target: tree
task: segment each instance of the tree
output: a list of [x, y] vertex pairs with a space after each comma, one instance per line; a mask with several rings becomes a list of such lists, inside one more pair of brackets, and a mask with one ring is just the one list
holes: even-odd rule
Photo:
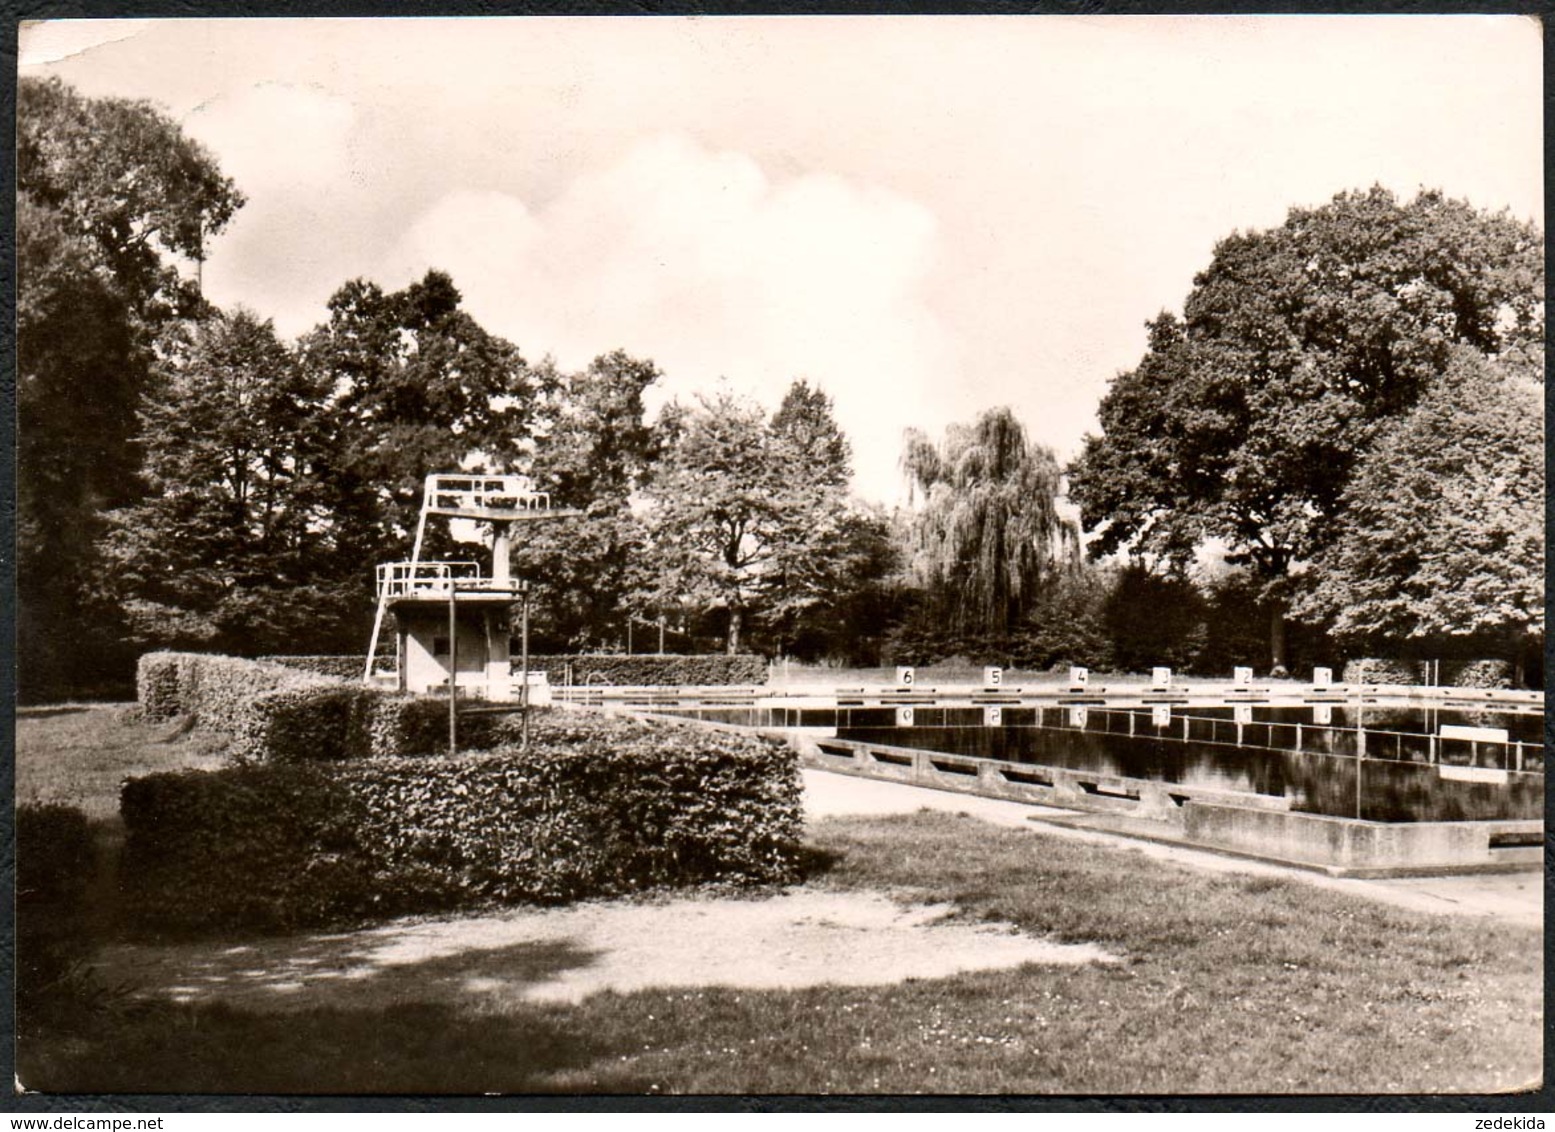
[[899, 603], [901, 543], [890, 517], [882, 508], [851, 499], [834, 539], [826, 547], [812, 548], [812, 558], [826, 568], [824, 576], [814, 578], [813, 602], [788, 605], [777, 621], [774, 652], [808, 661], [829, 659], [847, 664], [871, 666], [883, 663], [882, 650]]
[[1134, 561], [1118, 571], [1103, 607], [1103, 620], [1114, 664], [1122, 671], [1139, 673], [1159, 664], [1182, 671], [1193, 667], [1205, 644], [1206, 612], [1204, 598], [1188, 578], [1175, 573], [1155, 574]]
[[169, 341], [139, 411], [148, 495], [144, 501], [111, 512], [103, 549], [107, 592], [126, 613], [133, 639], [141, 645], [200, 645], [249, 654], [292, 648], [298, 640], [326, 640], [343, 617], [345, 599], [330, 576], [329, 538], [316, 471], [322, 446], [318, 419], [326, 389], [309, 379], [268, 323], [242, 311], [211, 315], [180, 340]]
[[1039, 589], [1039, 594], [1012, 638], [1010, 660], [1015, 667], [1049, 669], [1077, 665], [1100, 671], [1114, 668], [1112, 644], [1108, 634], [1107, 616], [1110, 600], [1117, 583], [1117, 570], [1112, 564], [1081, 562], [1074, 569], [1060, 571]]
[[1455, 344], [1492, 356], [1543, 339], [1543, 235], [1532, 226], [1427, 192], [1405, 206], [1382, 188], [1341, 195], [1319, 209], [1294, 209], [1279, 230], [1233, 235], [1217, 245], [1211, 265], [1196, 277], [1181, 320], [1166, 312], [1151, 323], [1149, 346], [1140, 366], [1115, 378], [1099, 410], [1102, 435], [1089, 437], [1070, 473], [1070, 490], [1087, 530], [1099, 531], [1091, 552], [1161, 555], [1181, 569], [1207, 539], [1223, 540], [1233, 562], [1251, 564], [1262, 579], [1271, 611], [1271, 654], [1275, 667], [1284, 665], [1284, 609], [1291, 569], [1330, 546], [1338, 530], [1346, 484], [1385, 423], [1408, 411], [1444, 368]]
[[20, 692], [29, 698], [63, 692], [84, 680], [105, 678], [119, 661], [111, 642], [112, 611], [92, 607], [88, 596], [99, 567], [93, 557], [105, 510], [132, 502], [140, 491], [135, 409], [154, 357], [153, 344], [172, 319], [199, 311], [202, 301], [177, 264], [202, 258], [206, 239], [220, 232], [243, 198], [205, 151], [149, 102], [85, 98], [57, 80], [21, 79], [17, 99], [17, 580], [20, 611], [18, 640]]
[[143, 326], [153, 329], [172, 317], [195, 312], [201, 304], [198, 292], [177, 270], [176, 261], [203, 261], [207, 238], [220, 232], [245, 199], [230, 180], [223, 176], [209, 153], [152, 103], [139, 100], [84, 98], [58, 79], [22, 79], [18, 82], [17, 194], [56, 216], [62, 228], [90, 246], [99, 267], [130, 302]]
[[527, 525], [514, 549], [514, 571], [532, 581], [537, 597], [535, 632], [555, 649], [579, 648], [620, 634], [628, 617], [641, 617], [644, 612], [630, 600], [638, 583], [645, 532], [630, 502], [646, 476], [655, 444], [652, 430], [644, 421], [643, 393], [662, 376], [655, 365], [618, 350], [595, 358], [582, 373], [557, 374], [548, 359], [537, 370], [540, 385], [555, 388], [554, 421], [535, 447], [533, 471], [539, 486], [550, 493], [554, 504], [583, 511], [584, 516]]
[[1313, 586], [1295, 608], [1307, 620], [1328, 622], [1335, 636], [1353, 643], [1479, 641], [1514, 659], [1544, 626], [1544, 456], [1542, 350], [1494, 363], [1468, 348], [1457, 348], [1442, 375], [1411, 410], [1384, 430], [1372, 452], [1362, 459], [1344, 494], [1343, 533], [1312, 562]]
[[[460, 308], [461, 296], [448, 275], [434, 270], [402, 291], [386, 294], [375, 284], [357, 279], [342, 286], [329, 301], [330, 318], [299, 343], [311, 381], [331, 391], [325, 408], [328, 436], [322, 478], [327, 482], [339, 552], [360, 574], [365, 592], [373, 562], [409, 555], [427, 474], [465, 469], [495, 473], [527, 471], [535, 428], [552, 393], [511, 343], [488, 333]], [[453, 552], [453, 545], [441, 526], [428, 529], [425, 558]]]
[[768, 588], [768, 622], [776, 634], [773, 652], [787, 655], [807, 618], [829, 609], [837, 613], [852, 587], [868, 587], [880, 553], [878, 517], [848, 503], [845, 495], [852, 476], [851, 446], [835, 419], [832, 400], [824, 391], [802, 379], [791, 384], [769, 424], [771, 458], [779, 470], [780, 499], [784, 514], [807, 517], [811, 529], [796, 529], [775, 544]]
[[838, 560], [834, 551], [850, 514], [843, 486], [848, 477], [818, 410], [830, 411], [806, 389], [785, 398], [785, 408], [769, 423], [760, 406], [722, 392], [691, 407], [667, 405], [658, 422], [660, 460], [645, 489], [651, 549], [650, 573], [643, 583], [644, 601], [659, 608], [718, 609], [727, 616], [726, 648], [732, 654], [738, 652], [746, 623], [757, 614], [789, 616], [816, 603], [832, 591]]
[[971, 427], [952, 423], [939, 447], [915, 430], [909, 430], [903, 464], [914, 493], [923, 497], [922, 505], [912, 513], [908, 534], [910, 572], [925, 591], [928, 615], [952, 635], [1005, 639], [1034, 603], [1042, 582], [1077, 556], [1077, 531], [1057, 511], [1061, 472], [1051, 450], [1028, 441], [1024, 429], [1008, 408], [987, 410]]
[[851, 445], [835, 420], [832, 400], [824, 391], [802, 379], [792, 383], [771, 422], [771, 432], [779, 448], [779, 456], [790, 469], [792, 483], [808, 491], [825, 491], [845, 489], [851, 478]]

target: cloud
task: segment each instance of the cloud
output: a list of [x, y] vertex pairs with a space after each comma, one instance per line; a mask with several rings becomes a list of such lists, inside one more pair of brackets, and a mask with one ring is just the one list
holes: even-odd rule
[[241, 303], [273, 318], [283, 334], [299, 334], [319, 321], [324, 300], [363, 262], [358, 248], [372, 241], [363, 230], [372, 218], [359, 186], [373, 183], [372, 165], [361, 159], [353, 145], [358, 116], [351, 101], [313, 86], [260, 82], [203, 102], [183, 118], [186, 132], [211, 150], [223, 170], [248, 198], [216, 242], [203, 276], [206, 296], [223, 307]]
[[913, 416], [927, 404], [949, 409], [956, 382], [947, 334], [925, 302], [921, 289], [935, 259], [938, 224], [932, 212], [903, 195], [822, 172], [774, 180], [744, 153], [709, 151], [683, 135], [641, 138], [614, 164], [584, 173], [539, 209], [498, 190], [449, 192], [416, 218], [387, 257], [379, 277], [396, 287], [434, 266], [449, 271], [478, 321], [517, 342], [531, 358], [550, 353], [565, 367], [580, 367], [595, 355], [618, 347], [655, 360], [667, 374], [665, 393], [685, 397], [723, 379], [774, 408], [790, 381], [805, 376], [834, 396], [840, 422], [854, 443], [858, 490], [879, 499], [894, 494], [901, 433], [907, 425], [938, 427]]
[[336, 185], [350, 172], [348, 141], [356, 114], [350, 101], [319, 89], [264, 81], [199, 105], [183, 121], [184, 129], [219, 155], [223, 171], [254, 194], [273, 191], [294, 194]]

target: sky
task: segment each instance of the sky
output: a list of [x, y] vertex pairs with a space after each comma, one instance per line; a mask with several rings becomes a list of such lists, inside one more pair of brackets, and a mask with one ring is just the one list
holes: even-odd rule
[[994, 406], [1010, 405], [1031, 435], [1065, 461], [1077, 455], [1111, 379], [1139, 362], [1148, 318], [1180, 306], [1222, 237], [1280, 225], [1289, 211], [1378, 183], [1409, 199], [1423, 187], [1543, 225], [1541, 28], [1526, 16], [1249, 16], [1245, 17], [864, 16], [50, 21], [21, 28], [20, 75], [57, 75], [87, 95], [150, 98], [208, 148], [249, 201], [211, 246], [203, 274], [207, 296], [222, 307], [246, 306], [293, 338], [323, 320], [328, 296], [353, 277], [396, 290], [435, 267], [451, 274], [473, 316], [536, 361], [548, 355], [570, 370], [613, 348], [655, 360], [665, 375], [650, 404], [727, 387], [772, 409], [800, 377], [828, 392], [854, 449], [855, 491], [879, 503], [901, 502], [902, 431], [913, 426], [933, 436]]

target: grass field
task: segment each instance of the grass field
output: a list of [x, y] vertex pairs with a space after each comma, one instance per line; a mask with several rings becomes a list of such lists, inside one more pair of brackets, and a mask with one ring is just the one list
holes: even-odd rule
[[[953, 903], [960, 918], [1003, 922], [1066, 942], [1097, 941], [1124, 961], [1109, 966], [1016, 968], [863, 988], [840, 986], [754, 991], [700, 985], [692, 970], [679, 985], [627, 994], [603, 992], [576, 1004], [454, 1008], [415, 997], [361, 1011], [319, 1005], [274, 1014], [219, 1005], [143, 1004], [101, 989], [25, 1029], [18, 1044], [19, 1077], [29, 1089], [65, 1092], [446, 1093], [1368, 1093], [1497, 1092], [1533, 1086], [1542, 1067], [1542, 937], [1536, 929], [1410, 913], [1291, 882], [1193, 872], [1133, 853], [987, 825], [965, 816], [923, 813], [907, 817], [830, 819], [810, 826], [815, 871], [806, 884], [824, 889], [885, 892], [901, 900]], [[113, 709], [23, 715], [17, 736], [20, 796], [65, 790], [108, 829], [119, 768], [150, 769], [210, 760], [198, 740], [124, 721]], [[210, 939], [213, 950], [241, 946], [242, 938]]]

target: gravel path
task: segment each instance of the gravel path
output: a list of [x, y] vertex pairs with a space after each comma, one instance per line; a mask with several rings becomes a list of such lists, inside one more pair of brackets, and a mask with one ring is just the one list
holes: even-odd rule
[[597, 902], [556, 909], [515, 909], [498, 915], [398, 922], [370, 930], [269, 939], [223, 949], [202, 945], [113, 947], [100, 956], [100, 971], [109, 983], [135, 987], [140, 995], [190, 1002], [218, 1001], [248, 1009], [385, 1006], [398, 1002], [454, 1002], [497, 1007], [524, 1002], [575, 1002], [601, 990], [628, 992], [654, 987], [796, 988], [825, 984], [868, 986], [1032, 963], [1054, 965], [1113, 961], [1093, 944], [1063, 945], [1021, 935], [1007, 925], [946, 921], [950, 906], [902, 906], [881, 895], [797, 889], [764, 899], [724, 898]]

